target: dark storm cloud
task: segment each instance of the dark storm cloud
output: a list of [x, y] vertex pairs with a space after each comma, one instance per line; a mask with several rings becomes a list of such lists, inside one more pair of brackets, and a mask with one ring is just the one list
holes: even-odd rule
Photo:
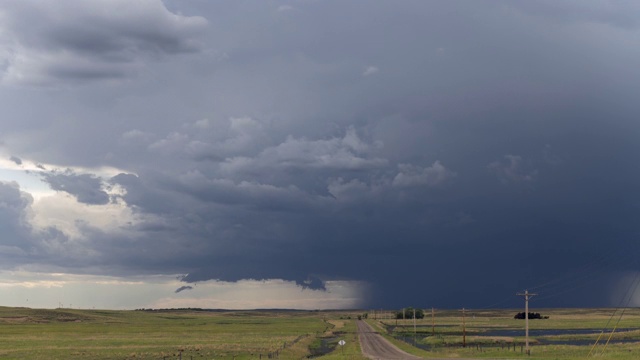
[[80, 253], [74, 250], [67, 236], [57, 229], [50, 227], [35, 229], [30, 222], [33, 198], [30, 194], [22, 191], [17, 183], [0, 182], [0, 230], [3, 235], [0, 240], [0, 255], [3, 259], [2, 269], [10, 269], [17, 266], [37, 264], [44, 268], [54, 265], [61, 265], [68, 267], [78, 263]]
[[34, 199], [31, 196], [20, 191], [19, 186], [15, 183], [0, 182], [0, 199], [2, 206], [0, 206], [0, 228], [3, 234], [2, 240], [0, 244], [0, 247], [5, 255], [25, 257], [29, 241], [24, 241], [29, 238], [29, 227], [25, 210], [29, 208]]
[[103, 185], [101, 179], [93, 175], [87, 174], [76, 174], [72, 172], [58, 173], [53, 172], [41, 174], [43, 179], [53, 190], [65, 192], [76, 197], [79, 202], [87, 204], [102, 205], [109, 203], [109, 195], [103, 189]]
[[[286, 279], [304, 288], [323, 289], [324, 280], [358, 280], [372, 284], [371, 306], [432, 305], [438, 307], [487, 306], [508, 298], [504, 306], [520, 306], [515, 292], [556, 279], [567, 279], [590, 263], [592, 283], [575, 282], [564, 296], [555, 288], [538, 288], [551, 297], [540, 305], [611, 305], [607, 288], [614, 274], [638, 270], [632, 259], [638, 234], [640, 168], [636, 166], [640, 152], [637, 92], [640, 83], [637, 18], [630, 4], [610, 3], [602, 14], [599, 2], [421, 2], [295, 2], [285, 9], [267, 2], [165, 2], [173, 14], [201, 15], [208, 20], [171, 14], [158, 2], [143, 3], [159, 11], [125, 18], [122, 29], [103, 19], [74, 37], [69, 32], [79, 26], [74, 17], [40, 40], [30, 40], [40, 29], [28, 30], [16, 22], [11, 25], [34, 49], [67, 48], [78, 60], [98, 58], [98, 66], [78, 67], [75, 76], [99, 76], [114, 69], [130, 79], [123, 65], [135, 65], [138, 57], [164, 56], [165, 62], [149, 62], [149, 71], [129, 85], [69, 90], [68, 95], [28, 93], [39, 108], [16, 100], [5, 141], [11, 152], [42, 163], [122, 168], [122, 174], [103, 181], [90, 174], [52, 174], [44, 177], [54, 189], [70, 193], [86, 204], [106, 204], [110, 199], [103, 186], [123, 189], [110, 200], [129, 207], [133, 220], [111, 232], [85, 224], [78, 225], [83, 238], [74, 267], [87, 263], [107, 274], [189, 273], [182, 281], [262, 279]], [[215, 50], [184, 58], [166, 55], [204, 48]], [[63, 236], [51, 236], [50, 249], [68, 249]], [[43, 251], [37, 262], [59, 262]], [[36, 129], [46, 124], [46, 130], [24, 130], [23, 120]], [[15, 94], [5, 90], [3, 109]], [[191, 48], [194, 37], [207, 43]], [[599, 260], [602, 254], [621, 261]]]
[[202, 44], [196, 39], [208, 22], [203, 17], [187, 17], [173, 14], [166, 9], [160, 0], [148, 0], [135, 2], [121, 1], [101, 1], [87, 2], [67, 0], [51, 2], [11, 1], [4, 4], [4, 21], [3, 30], [6, 54], [3, 58], [5, 64], [2, 75], [5, 81], [30, 84], [53, 85], [60, 81], [118, 80], [133, 74], [140, 69], [143, 61], [162, 58], [167, 55], [196, 52], [202, 50]]

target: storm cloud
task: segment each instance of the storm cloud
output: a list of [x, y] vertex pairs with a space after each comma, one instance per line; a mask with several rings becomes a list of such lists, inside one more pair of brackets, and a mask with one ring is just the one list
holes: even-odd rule
[[2, 36], [0, 40], [4, 46], [2, 59], [5, 64], [3, 74], [4, 81], [11, 83], [24, 83], [38, 85], [51, 85], [67, 82], [80, 82], [94, 80], [111, 80], [122, 79], [135, 74], [144, 59], [160, 58], [167, 55], [201, 51], [201, 44], [195, 37], [207, 23], [203, 17], [184, 17], [169, 12], [159, 0], [146, 0], [133, 3], [125, 1], [99, 1], [88, 3], [73, 1], [40, 2], [26, 1], [11, 1], [4, 4]]
[[[540, 292], [540, 306], [596, 306], [616, 304], [617, 280], [640, 269], [633, 256], [637, 251], [640, 183], [638, 103], [640, 23], [634, 3], [494, 1], [241, 2], [115, 1], [86, 2], [68, 0], [57, 2], [12, 1], [1, 4], [0, 67], [0, 104], [7, 114], [0, 142], [9, 169], [30, 169], [70, 207], [61, 213], [51, 201], [33, 200], [20, 183], [3, 183], [0, 225], [8, 230], [0, 246], [4, 269], [20, 266], [100, 275], [185, 274], [180, 292], [201, 281], [286, 280], [309, 292], [327, 291], [327, 281], [350, 281], [366, 284], [371, 291], [362, 294], [362, 306], [391, 307], [408, 305], [446, 307], [520, 306], [515, 293], [527, 288]], [[555, 286], [572, 284], [568, 292]]]
[[99, 205], [108, 203], [109, 199], [109, 195], [104, 191], [102, 189], [102, 182], [100, 178], [90, 174], [85, 174], [77, 175], [72, 172], [67, 172], [65, 173], [47, 173], [43, 175], [44, 181], [54, 190], [65, 192], [76, 197], [78, 201], [82, 203]]

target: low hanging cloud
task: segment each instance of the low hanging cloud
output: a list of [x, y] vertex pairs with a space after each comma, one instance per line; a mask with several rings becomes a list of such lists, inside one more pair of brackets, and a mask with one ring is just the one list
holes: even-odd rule
[[4, 3], [0, 29], [0, 63], [5, 63], [0, 69], [0, 77], [4, 82], [17, 84], [50, 85], [65, 83], [78, 83], [103, 80], [121, 80], [137, 72], [146, 62], [177, 54], [197, 52], [203, 50], [198, 38], [208, 21], [198, 16], [189, 17], [171, 13], [160, 0], [149, 0], [135, 1], [115, 0], [83, 1], [79, 0], [41, 1], [21, 0]]
[[178, 288], [173, 292], [175, 293], [179, 293], [183, 291], [190, 290], [194, 289], [193, 288], [193, 286], [186, 285]]
[[304, 280], [296, 280], [296, 284], [302, 288], [303, 289], [317, 290], [321, 291], [325, 291], [327, 290], [325, 281], [315, 276], [310, 275]]

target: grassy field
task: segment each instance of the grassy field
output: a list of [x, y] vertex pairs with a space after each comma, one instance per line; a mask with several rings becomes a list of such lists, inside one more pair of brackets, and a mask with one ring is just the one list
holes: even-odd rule
[[[328, 322], [344, 315], [335, 313], [303, 312], [209, 312], [184, 310], [163, 312], [155, 311], [112, 311], [59, 309], [53, 310], [0, 307], [0, 359], [176, 359], [182, 354], [182, 359], [267, 359], [270, 354], [275, 357], [276, 351], [280, 359], [301, 359], [309, 355], [309, 348], [318, 338], [345, 336], [355, 338], [353, 322]], [[351, 339], [345, 352], [360, 353]], [[331, 332], [336, 326], [344, 329], [335, 331], [338, 335]]]
[[[422, 349], [409, 349], [413, 354], [429, 357], [447, 357], [560, 359], [586, 359], [592, 349], [591, 356], [595, 358], [616, 359], [640, 359], [640, 309], [626, 309], [622, 315], [622, 310], [606, 309], [544, 309], [536, 311], [550, 318], [530, 320], [530, 331], [531, 357], [524, 354], [524, 320], [517, 320], [512, 317], [520, 310], [495, 310], [467, 311], [465, 318], [466, 335], [464, 339], [467, 347], [463, 347], [462, 311], [436, 311], [433, 328], [430, 311], [425, 313], [426, 317], [416, 322], [415, 339], [413, 320], [384, 319], [384, 314], [379, 315], [378, 319], [370, 322], [395, 342], [402, 345], [413, 344]], [[617, 322], [617, 328], [608, 345], [604, 346]], [[599, 336], [599, 344], [592, 348]], [[600, 337], [600, 331], [604, 329], [604, 334]]]
[[[95, 310], [6, 308], [0, 307], [0, 359], [180, 359], [239, 359], [304, 359], [310, 356], [324, 360], [350, 359], [363, 360], [358, 342], [354, 320], [358, 312], [260, 311], [210, 312], [190, 310], [156, 311], [117, 311]], [[640, 358], [640, 309], [627, 309], [621, 318], [611, 342], [605, 349], [604, 344], [621, 313], [611, 309], [551, 309], [538, 311], [550, 319], [530, 320], [532, 352], [530, 357], [523, 353], [524, 335], [524, 321], [512, 319], [517, 310], [498, 310], [468, 311], [465, 317], [467, 346], [463, 348], [462, 319], [460, 311], [436, 311], [434, 329], [430, 315], [416, 322], [415, 341], [413, 321], [384, 318], [384, 314], [369, 317], [369, 322], [378, 331], [407, 352], [424, 357], [465, 358], [585, 359], [602, 329], [608, 329], [593, 353], [595, 358], [628, 360]], [[344, 347], [336, 346], [339, 340], [347, 341]]]

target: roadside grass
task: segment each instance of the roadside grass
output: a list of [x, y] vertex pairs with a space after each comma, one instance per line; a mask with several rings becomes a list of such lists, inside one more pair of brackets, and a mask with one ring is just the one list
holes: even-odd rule
[[[313, 347], [326, 354], [315, 359], [333, 360], [344, 359], [363, 360], [355, 323], [356, 314], [352, 312], [280, 311], [198, 311], [194, 309], [165, 311], [131, 311], [7, 308], [0, 306], [0, 359], [50, 359], [179, 359], [234, 359], [240, 360], [273, 358], [284, 359], [303, 359], [309, 356]], [[412, 320], [377, 319], [368, 319], [369, 324], [398, 347], [407, 352], [424, 358], [565, 359], [585, 359], [599, 333], [580, 333], [568, 334], [560, 332], [543, 333], [531, 337], [532, 349], [531, 357], [521, 351], [524, 340], [524, 321], [512, 319], [517, 310], [471, 310], [466, 313], [466, 347], [462, 347], [461, 312], [456, 310], [437, 311], [433, 335], [430, 316], [416, 322], [415, 342], [429, 349], [420, 349], [393, 336], [404, 336], [413, 343], [414, 329]], [[550, 319], [530, 321], [531, 330], [586, 329], [604, 329], [612, 314], [615, 315], [594, 353], [597, 358], [627, 360], [640, 359], [640, 309], [626, 309], [610, 344], [605, 348], [604, 343], [622, 311], [615, 313], [613, 309], [543, 309], [537, 310]], [[509, 330], [509, 334], [490, 332], [496, 330]], [[339, 340], [347, 341], [344, 347], [336, 346]], [[393, 326], [392, 332], [387, 334], [387, 326]], [[578, 341], [581, 345], [561, 343]]]
[[342, 347], [338, 345], [330, 354], [316, 358], [323, 360], [343, 360], [347, 359], [354, 360], [366, 360], [367, 358], [363, 356], [361, 350], [358, 338], [355, 320], [342, 320], [339, 322], [334, 322], [336, 325], [334, 334], [338, 334], [339, 340], [343, 340], [347, 343]]

